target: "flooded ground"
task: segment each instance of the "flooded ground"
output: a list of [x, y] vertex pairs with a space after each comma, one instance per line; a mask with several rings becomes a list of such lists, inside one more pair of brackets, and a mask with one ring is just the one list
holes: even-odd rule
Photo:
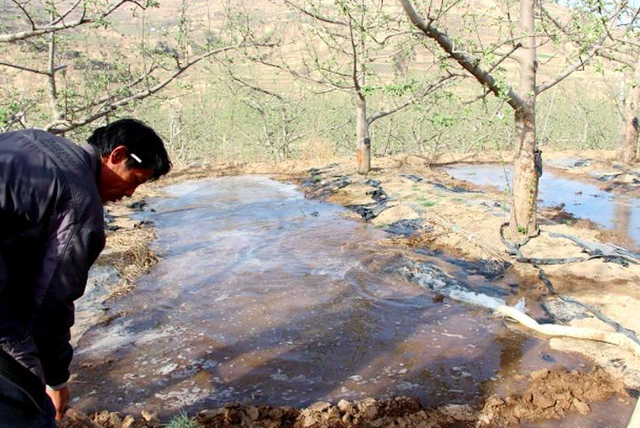
[[[602, 190], [597, 184], [575, 178], [569, 178], [563, 175], [560, 169], [546, 168], [540, 180], [539, 191], [539, 201], [542, 207], [560, 207], [566, 212], [577, 218], [589, 220], [606, 229], [617, 231], [621, 236], [629, 238], [636, 248], [640, 246], [640, 200], [625, 195]], [[510, 192], [513, 173], [511, 165], [491, 164], [461, 164], [447, 167], [446, 171], [455, 178], [468, 181], [478, 186], [484, 187], [491, 186]]]
[[[282, 184], [264, 177], [248, 176], [188, 182], [166, 188], [169, 196], [151, 203], [149, 217], [157, 225], [157, 249], [163, 258], [150, 274], [140, 278], [134, 291], [108, 309], [115, 319], [88, 331], [79, 341], [74, 362], [74, 407], [87, 411], [103, 409], [130, 412], [151, 409], [165, 416], [235, 401], [301, 407], [320, 400], [334, 401], [408, 394], [428, 406], [452, 403], [477, 404], [490, 394], [516, 392], [523, 387], [517, 376], [557, 365], [588, 370], [592, 364], [579, 356], [550, 349], [546, 341], [510, 328], [484, 308], [445, 298], [435, 290], [450, 282], [493, 299], [517, 300], [518, 278], [485, 272], [473, 263], [456, 263], [454, 259], [382, 246], [379, 241], [388, 234], [365, 223], [344, 219], [342, 207], [307, 199], [292, 185]], [[603, 414], [591, 415], [599, 426], [619, 426], [615, 419], [630, 414], [631, 408], [612, 400]], [[415, 279], [416, 263], [441, 275], [432, 279], [437, 287]]]

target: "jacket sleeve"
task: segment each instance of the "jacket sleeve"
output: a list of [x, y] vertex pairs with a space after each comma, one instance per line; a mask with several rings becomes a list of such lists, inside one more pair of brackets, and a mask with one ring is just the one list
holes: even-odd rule
[[105, 236], [102, 227], [89, 227], [76, 224], [66, 228], [63, 219], [47, 243], [42, 272], [50, 272], [50, 281], [47, 287], [37, 287], [47, 291], [41, 298], [40, 306], [32, 330], [44, 373], [46, 385], [55, 386], [65, 383], [70, 376], [69, 367], [73, 353], [70, 343], [70, 329], [74, 322], [74, 301], [84, 293], [89, 269], [105, 245]]

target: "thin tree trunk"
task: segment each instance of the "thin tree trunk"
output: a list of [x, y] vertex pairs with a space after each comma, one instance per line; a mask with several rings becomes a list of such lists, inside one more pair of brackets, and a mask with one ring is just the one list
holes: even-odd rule
[[56, 49], [56, 34], [50, 35], [48, 58], [48, 73], [49, 87], [48, 85], [51, 111], [53, 121], [62, 121], [63, 116], [58, 105], [58, 101], [55, 72], [56, 73], [55, 61]]
[[366, 100], [362, 95], [358, 94], [356, 97], [356, 123], [357, 153], [358, 172], [361, 174], [368, 174], [371, 167], [371, 151], [369, 135], [369, 129], [367, 117], [367, 107]]
[[618, 144], [617, 159], [623, 162], [629, 163], [637, 161], [637, 145], [640, 123], [639, 124], [640, 84], [640, 56], [635, 67], [631, 87], [627, 96], [624, 108], [624, 118]]
[[534, 0], [520, 0], [520, 30], [523, 41], [523, 50], [520, 65], [520, 83], [519, 92], [524, 96], [524, 105], [516, 110], [515, 117], [517, 140], [517, 152], [514, 164], [514, 178], [511, 213], [511, 231], [513, 235], [520, 234], [532, 236], [537, 233], [536, 209], [539, 177], [541, 173], [541, 158], [536, 146], [535, 106], [536, 96], [536, 75], [537, 67], [535, 43]]

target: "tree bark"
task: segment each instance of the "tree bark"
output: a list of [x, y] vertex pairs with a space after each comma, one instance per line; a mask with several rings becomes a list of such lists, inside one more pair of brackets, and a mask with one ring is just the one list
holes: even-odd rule
[[524, 105], [515, 110], [515, 119], [517, 139], [517, 152], [514, 164], [514, 178], [510, 225], [512, 235], [522, 234], [528, 236], [534, 236], [537, 232], [537, 220], [536, 212], [539, 176], [543, 173], [540, 154], [537, 150], [535, 116], [536, 86], [536, 77], [537, 67], [535, 43], [534, 0], [520, 0], [520, 30], [523, 46], [522, 56], [520, 60], [520, 80], [519, 91], [524, 99]]
[[630, 163], [638, 161], [637, 150], [637, 145], [640, 123], [639, 113], [640, 95], [640, 56], [635, 66], [633, 77], [624, 107], [624, 117], [618, 143], [617, 159], [623, 162]]
[[56, 80], [56, 69], [55, 65], [56, 47], [56, 34], [51, 34], [49, 43], [48, 60], [48, 76], [49, 84], [48, 88], [52, 121], [62, 121], [63, 116], [58, 105], [58, 98]]
[[366, 98], [360, 94], [356, 95], [356, 123], [357, 153], [358, 172], [361, 174], [368, 174], [371, 167], [371, 148], [369, 134], [369, 129], [367, 117], [367, 109]]

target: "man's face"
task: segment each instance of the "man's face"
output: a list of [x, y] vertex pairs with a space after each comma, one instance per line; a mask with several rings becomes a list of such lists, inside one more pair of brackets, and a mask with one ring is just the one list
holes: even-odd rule
[[131, 197], [138, 186], [149, 180], [154, 172], [154, 168], [148, 168], [146, 169], [127, 166], [128, 154], [125, 146], [118, 146], [107, 156], [102, 158], [102, 166], [99, 181], [99, 187], [101, 198], [103, 203], [119, 201], [125, 196]]

